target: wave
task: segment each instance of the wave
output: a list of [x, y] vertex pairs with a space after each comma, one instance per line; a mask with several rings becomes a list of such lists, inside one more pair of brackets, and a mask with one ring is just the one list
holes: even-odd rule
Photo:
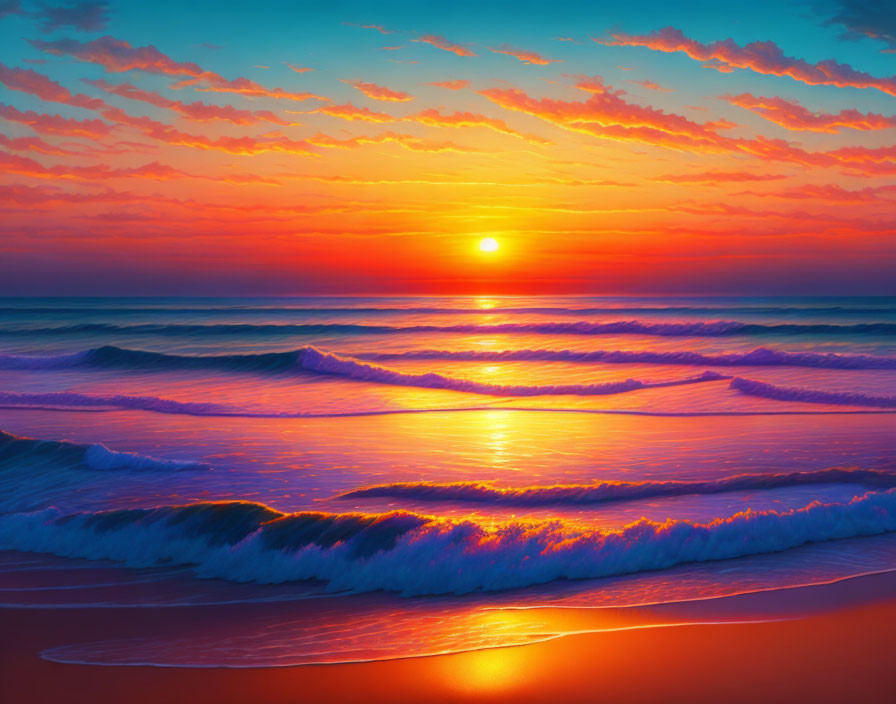
[[435, 482], [407, 482], [383, 484], [359, 488], [337, 495], [341, 499], [393, 498], [417, 501], [480, 503], [493, 505], [530, 506], [557, 505], [585, 505], [650, 498], [697, 494], [711, 494], [750, 490], [766, 490], [786, 487], [838, 483], [859, 484], [870, 487], [896, 487], [896, 472], [864, 469], [829, 468], [821, 470], [802, 472], [735, 475], [719, 479], [691, 481], [602, 481], [589, 484], [515, 487], [495, 487], [492, 483], [476, 481], [443, 483]]
[[344, 334], [440, 333], [494, 334], [517, 333], [585, 335], [632, 334], [654, 336], [680, 336], [703, 337], [775, 335], [896, 335], [896, 323], [875, 322], [848, 325], [826, 324], [763, 324], [734, 321], [684, 322], [649, 322], [634, 320], [609, 322], [563, 322], [395, 326], [340, 323], [308, 324], [157, 324], [118, 325], [103, 323], [89, 323], [53, 327], [0, 329], [0, 335], [46, 335], [121, 334], [165, 336], [238, 335], [321, 335]]
[[730, 387], [748, 395], [760, 397], [773, 400], [822, 404], [871, 407], [876, 408], [896, 408], [896, 396], [878, 396], [853, 392], [834, 392], [808, 389], [796, 387], [783, 387], [759, 381], [735, 377], [731, 382]]
[[79, 467], [101, 471], [110, 470], [130, 470], [173, 471], [207, 469], [207, 464], [191, 461], [162, 459], [141, 454], [111, 450], [101, 444], [81, 444], [65, 441], [51, 441], [20, 437], [0, 430], [0, 468], [17, 470], [34, 462], [49, 462], [55, 467], [75, 468]]
[[310, 348], [304, 348], [299, 355], [300, 364], [303, 369], [352, 378], [358, 380], [397, 385], [449, 390], [498, 396], [579, 395], [608, 395], [641, 389], [664, 387], [720, 380], [730, 378], [709, 370], [697, 376], [679, 380], [651, 382], [630, 379], [623, 381], [594, 384], [522, 385], [509, 385], [480, 382], [450, 377], [435, 373], [411, 374], [393, 370]]
[[870, 355], [802, 352], [790, 352], [759, 347], [748, 352], [738, 352], [710, 355], [687, 351], [610, 351], [536, 350], [531, 349], [494, 351], [484, 350], [458, 351], [429, 349], [387, 353], [360, 353], [351, 355], [357, 358], [375, 361], [410, 359], [496, 362], [513, 361], [555, 361], [575, 363], [700, 365], [717, 366], [789, 366], [836, 369], [896, 369], [896, 358]]
[[[670, 381], [642, 381], [633, 379], [595, 384], [513, 385], [479, 382], [432, 373], [410, 374], [307, 347], [291, 352], [242, 355], [200, 356], [172, 355], [106, 346], [73, 355], [45, 358], [45, 366], [69, 367], [75, 365], [99, 366], [104, 368], [193, 369], [216, 369], [232, 371], [309, 372], [348, 378], [360, 381], [498, 396], [579, 395], [605, 395], [643, 389], [721, 380], [730, 377], [708, 371], [694, 377]], [[13, 366], [16, 361], [7, 357], [3, 363]], [[142, 406], [149, 402], [143, 396], [138, 403]], [[27, 364], [34, 365], [34, 357], [27, 357]], [[207, 408], [209, 404], [197, 404], [197, 408]], [[0, 394], [1, 403], [5, 394]]]
[[89, 409], [95, 411], [130, 409], [161, 413], [201, 416], [281, 419], [288, 418], [331, 418], [415, 414], [493, 411], [512, 412], [565, 413], [661, 417], [691, 417], [805, 415], [882, 414], [894, 412], [885, 410], [814, 411], [770, 410], [669, 411], [617, 409], [490, 405], [446, 406], [442, 407], [361, 409], [325, 412], [258, 411], [212, 403], [181, 402], [152, 396], [95, 396], [69, 392], [24, 393], [0, 392], [0, 407], [26, 408], [32, 410], [65, 411]]
[[504, 590], [566, 579], [589, 579], [668, 568], [683, 563], [725, 559], [784, 550], [808, 543], [896, 532], [896, 489], [860, 495], [845, 503], [814, 503], [789, 511], [748, 511], [702, 524], [686, 520], [638, 521], [616, 530], [591, 529], [560, 520], [479, 522], [396, 511], [384, 514], [304, 512], [289, 514], [252, 502], [203, 502], [190, 505], [65, 514], [51, 508], [33, 513], [0, 515], [0, 548], [96, 559], [114, 559], [138, 568], [162, 563], [193, 566], [199, 576], [260, 583], [320, 580], [332, 591], [393, 591], [408, 595]]

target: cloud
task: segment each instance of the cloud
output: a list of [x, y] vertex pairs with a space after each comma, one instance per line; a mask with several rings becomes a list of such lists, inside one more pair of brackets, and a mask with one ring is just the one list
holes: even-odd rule
[[92, 110], [104, 106], [104, 101], [81, 94], [75, 95], [58, 83], [41, 74], [29, 69], [12, 68], [0, 63], [0, 82], [10, 89], [28, 93], [46, 101], [61, 103]]
[[427, 152], [474, 152], [479, 150], [469, 147], [462, 146], [451, 142], [438, 142], [417, 137], [412, 135], [389, 132], [385, 132], [375, 136], [361, 136], [342, 140], [323, 134], [318, 134], [308, 140], [310, 144], [320, 147], [329, 148], [354, 149], [370, 144], [379, 144], [392, 143], [397, 144], [409, 150]]
[[381, 25], [373, 24], [368, 24], [364, 25], [359, 25], [363, 28], [369, 29], [373, 29], [384, 35], [388, 35], [394, 33], [393, 31], [388, 29]]
[[21, 4], [19, 0], [0, 0], [0, 19], [9, 15], [24, 14]]
[[52, 180], [97, 180], [101, 181], [112, 178], [146, 178], [156, 180], [167, 180], [173, 178], [188, 176], [185, 172], [170, 166], [154, 162], [139, 167], [114, 169], [104, 164], [85, 166], [77, 166], [59, 165], [47, 167], [32, 159], [0, 152], [0, 166], [8, 173]]
[[84, 79], [84, 82], [108, 93], [132, 100], [148, 103], [154, 106], [173, 110], [195, 121], [225, 120], [238, 125], [248, 125], [264, 121], [283, 126], [289, 125], [289, 122], [266, 110], [259, 111], [243, 110], [228, 105], [224, 106], [212, 105], [200, 102], [187, 103], [169, 99], [153, 91], [144, 91], [129, 83], [113, 84], [101, 79], [95, 80]]
[[649, 80], [628, 80], [627, 82], [634, 84], [639, 85], [647, 89], [660, 92], [673, 92], [673, 89], [668, 88], [664, 87], [657, 83]]
[[516, 49], [506, 44], [497, 48], [489, 47], [489, 50], [495, 53], [503, 54], [511, 56], [526, 64], [533, 65], [546, 65], [562, 61], [555, 59], [548, 59], [533, 51], [528, 51], [520, 49]]
[[210, 71], [206, 71], [193, 62], [176, 62], [153, 46], [134, 47], [127, 42], [107, 36], [88, 42], [82, 42], [72, 39], [63, 39], [55, 41], [27, 40], [36, 48], [44, 52], [60, 56], [71, 56], [79, 60], [103, 66], [107, 72], [118, 73], [136, 70], [154, 74], [182, 78], [172, 87], [179, 88], [189, 86], [201, 91], [234, 93], [254, 97], [265, 97], [301, 101], [311, 99], [329, 100], [327, 98], [309, 93], [294, 93], [278, 88], [268, 88], [242, 77], [230, 80]]
[[732, 104], [750, 111], [773, 123], [791, 130], [839, 133], [843, 127], [858, 130], [878, 130], [896, 127], [896, 116], [888, 116], [872, 113], [862, 113], [854, 109], [846, 109], [836, 114], [816, 113], [810, 111], [795, 101], [789, 101], [779, 97], [764, 97], [745, 94], [720, 96], [725, 100]]
[[343, 105], [331, 105], [323, 106], [314, 110], [310, 111], [310, 113], [324, 114], [330, 116], [348, 120], [354, 120], [377, 123], [393, 122], [399, 119], [385, 113], [372, 111], [367, 108], [357, 107], [351, 103], [347, 103]]
[[612, 40], [594, 40], [612, 46], [640, 46], [663, 52], [682, 52], [708, 67], [724, 71], [734, 68], [749, 69], [758, 73], [779, 76], [786, 76], [811, 85], [829, 85], [841, 87], [873, 88], [896, 97], [896, 77], [878, 78], [831, 59], [815, 63], [784, 55], [783, 51], [773, 42], [752, 42], [742, 47], [730, 39], [705, 44], [686, 37], [681, 31], [670, 26], [645, 35], [611, 34]]
[[415, 121], [428, 126], [456, 128], [475, 127], [484, 127], [505, 134], [520, 138], [535, 144], [549, 144], [549, 141], [537, 136], [525, 134], [512, 129], [502, 120], [468, 112], [456, 112], [452, 114], [444, 115], [435, 109], [428, 109], [404, 119]]
[[122, 72], [137, 70], [161, 75], [178, 76], [198, 76], [204, 73], [201, 67], [191, 62], [183, 63], [174, 61], [153, 46], [135, 47], [126, 42], [108, 35], [88, 42], [83, 42], [73, 39], [63, 39], [52, 41], [28, 40], [30, 44], [40, 51], [59, 56], [70, 56], [79, 60], [102, 65], [108, 72]]
[[112, 126], [98, 119], [81, 120], [54, 115], [43, 114], [32, 111], [20, 111], [14, 107], [0, 104], [0, 118], [26, 125], [38, 133], [93, 138], [106, 136], [111, 132]]
[[468, 80], [461, 79], [451, 80], [433, 82], [426, 85], [444, 88], [450, 90], [460, 90], [468, 87], [472, 83]]
[[701, 153], [735, 152], [750, 155], [761, 159], [797, 164], [807, 167], [841, 167], [868, 175], [896, 174], [896, 147], [847, 147], [831, 151], [810, 152], [786, 141], [758, 136], [752, 139], [736, 139], [719, 134], [717, 130], [730, 127], [731, 123], [724, 121], [697, 123], [679, 115], [654, 108], [630, 103], [624, 99], [624, 91], [614, 90], [598, 77], [580, 77], [575, 86], [593, 94], [587, 101], [568, 101], [534, 98], [517, 88], [484, 90], [479, 93], [501, 107], [537, 117], [560, 128], [605, 139], [637, 142], [649, 145]]
[[24, 137], [12, 138], [0, 133], [0, 146], [10, 151], [29, 151], [49, 155], [60, 155], [71, 154], [72, 152], [61, 147], [47, 143], [46, 141], [38, 137]]
[[286, 66], [295, 72], [301, 74], [309, 72], [316, 70], [309, 67], [302, 67], [286, 62], [284, 62]]
[[249, 136], [240, 137], [224, 136], [215, 138], [183, 132], [171, 126], [147, 117], [132, 116], [120, 109], [109, 106], [100, 114], [108, 120], [137, 129], [150, 138], [173, 145], [190, 147], [203, 150], [218, 151], [234, 154], [249, 155], [272, 152], [312, 156], [316, 153], [309, 143], [303, 140], [294, 140], [276, 133], [257, 137]]
[[383, 101], [402, 102], [413, 100], [414, 97], [404, 92], [392, 90], [386, 87], [378, 85], [374, 83], [359, 81], [344, 81], [342, 82], [350, 84], [366, 96], [370, 98]]
[[841, 25], [845, 30], [841, 38], [852, 40], [863, 38], [877, 39], [884, 42], [892, 49], [896, 49], [896, 12], [892, 3], [885, 0], [873, 2], [866, 0], [836, 0], [834, 4], [833, 13], [824, 24], [831, 25]]
[[881, 198], [882, 194], [896, 194], [896, 185], [889, 185], [852, 190], [844, 188], [836, 184], [826, 184], [820, 185], [809, 184], [789, 189], [764, 193], [759, 193], [748, 191], [736, 194], [740, 196], [746, 195], [801, 200], [819, 200], [825, 202], [853, 203], [858, 202], [886, 202], [890, 200]]
[[722, 183], [777, 180], [785, 178], [783, 175], [762, 173], [764, 174], [745, 172], [726, 172], [712, 170], [697, 173], [679, 174], [668, 174], [657, 179], [663, 182], [693, 184], [697, 183], [714, 185]]
[[104, 29], [108, 20], [108, 3], [102, 0], [85, 0], [69, 5], [52, 6], [48, 5], [41, 6], [35, 15], [41, 24], [41, 28], [45, 33], [61, 28], [66, 27], [85, 32], [96, 32]]
[[623, 98], [624, 92], [607, 86], [600, 77], [580, 77], [575, 86], [593, 95], [588, 100], [582, 102], [532, 98], [519, 89], [487, 89], [478, 93], [502, 107], [532, 115], [565, 129], [611, 139], [629, 140], [662, 146], [693, 149], [700, 151], [720, 151], [734, 149], [732, 142], [715, 131], [720, 125], [716, 123], [699, 124], [682, 116], [649, 107], [629, 103]]
[[[75, 96], [58, 84], [31, 70], [13, 69], [0, 65], [0, 82], [51, 101], [78, 105], [100, 111], [101, 116], [107, 120], [134, 128], [153, 139], [175, 145], [245, 155], [273, 152], [309, 155], [316, 153], [307, 142], [276, 135], [257, 137], [221, 137], [213, 139], [206, 136], [186, 133], [148, 117], [136, 117], [101, 100], [82, 96]], [[110, 127], [99, 120], [77, 120], [28, 112], [22, 114], [14, 108], [4, 108], [4, 117], [27, 124], [39, 132], [97, 137], [108, 133]], [[210, 106], [200, 103], [187, 104], [171, 101], [179, 111], [192, 114], [195, 119], [222, 119], [239, 120], [244, 112], [228, 107]], [[140, 90], [129, 84], [118, 86], [101, 81], [88, 81], [90, 84], [130, 98], [168, 107], [168, 100], [156, 94]], [[271, 113], [267, 121], [279, 120]], [[256, 117], [268, 111], [253, 112]]]
[[475, 57], [476, 54], [464, 46], [449, 41], [443, 37], [436, 35], [424, 35], [411, 41], [426, 43], [438, 48], [455, 54], [462, 57]]

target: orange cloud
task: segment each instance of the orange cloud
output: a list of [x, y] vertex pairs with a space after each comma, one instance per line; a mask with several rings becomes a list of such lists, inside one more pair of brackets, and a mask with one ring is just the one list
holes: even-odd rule
[[730, 103], [750, 111], [773, 123], [791, 130], [837, 133], [843, 128], [859, 130], [878, 130], [896, 127], [896, 116], [888, 116], [872, 113], [862, 113], [854, 109], [843, 110], [836, 114], [814, 113], [795, 101], [789, 101], [779, 97], [758, 97], [748, 93], [737, 95], [721, 96]]
[[526, 64], [533, 65], [546, 65], [562, 61], [554, 59], [548, 59], [533, 51], [516, 49], [508, 45], [503, 45], [498, 48], [489, 47], [489, 50], [495, 53], [503, 54], [511, 56]]
[[462, 45], [451, 42], [443, 37], [436, 35], [424, 35], [411, 41], [426, 43], [438, 48], [455, 54], [464, 57], [474, 57], [476, 54]]
[[313, 145], [326, 148], [356, 149], [368, 144], [379, 144], [392, 143], [397, 144], [409, 150], [427, 152], [473, 152], [478, 150], [448, 142], [439, 142], [423, 139], [412, 135], [389, 132], [385, 132], [375, 136], [362, 136], [341, 140], [322, 134], [309, 138], [308, 142]]
[[668, 88], [664, 87], [657, 83], [649, 80], [643, 80], [639, 81], [635, 80], [629, 80], [628, 82], [641, 86], [647, 89], [656, 91], [661, 92], [673, 92], [673, 89]]
[[350, 84], [366, 96], [370, 98], [383, 101], [402, 102], [413, 100], [413, 96], [401, 91], [395, 91], [383, 86], [380, 86], [374, 83], [359, 81], [342, 81]]
[[487, 89], [478, 93], [502, 107], [532, 115], [565, 129], [613, 139], [630, 140], [663, 146], [711, 151], [728, 150], [734, 148], [731, 140], [717, 134], [715, 130], [719, 125], [712, 123], [699, 124], [679, 115], [652, 108], [629, 103], [622, 98], [624, 91], [614, 91], [598, 77], [590, 78], [582, 77], [575, 86], [593, 94], [587, 101], [579, 102], [532, 98], [519, 89]]
[[295, 72], [301, 74], [315, 70], [313, 68], [305, 67], [300, 67], [290, 63], [285, 62], [286, 66]]
[[645, 35], [611, 34], [612, 40], [606, 41], [594, 40], [608, 45], [619, 46], [640, 46], [663, 52], [683, 52], [693, 59], [703, 62], [705, 66], [726, 72], [733, 68], [749, 69], [762, 74], [785, 76], [812, 85], [831, 85], [840, 87], [873, 88], [896, 97], [896, 77], [879, 78], [832, 60], [811, 63], [801, 59], [785, 56], [782, 50], [772, 42], [752, 42], [742, 47], [730, 39], [704, 44], [688, 38], [679, 30], [671, 26]]
[[398, 118], [385, 113], [372, 111], [367, 108], [357, 107], [351, 103], [347, 103], [343, 105], [330, 105], [315, 109], [310, 113], [324, 114], [330, 116], [348, 120], [356, 120], [376, 123], [395, 122]]
[[533, 143], [542, 144], [549, 144], [549, 141], [537, 136], [525, 134], [512, 129], [502, 120], [468, 112], [457, 112], [445, 116], [435, 109], [428, 109], [404, 119], [416, 121], [428, 126], [457, 128], [472, 127], [484, 127], [505, 134], [520, 138]]
[[232, 106], [224, 106], [212, 105], [200, 102], [187, 103], [169, 99], [155, 92], [142, 90], [130, 83], [118, 84], [112, 84], [103, 80], [94, 80], [84, 79], [85, 83], [101, 89], [105, 92], [132, 100], [148, 103], [154, 106], [173, 110], [193, 120], [204, 121], [219, 119], [228, 121], [240, 125], [256, 124], [262, 120], [283, 126], [291, 124], [269, 111], [254, 111], [238, 109]]
[[459, 79], [455, 80], [449, 80], [429, 83], [428, 85], [444, 88], [450, 90], [460, 90], [469, 86], [471, 82], [468, 80]]

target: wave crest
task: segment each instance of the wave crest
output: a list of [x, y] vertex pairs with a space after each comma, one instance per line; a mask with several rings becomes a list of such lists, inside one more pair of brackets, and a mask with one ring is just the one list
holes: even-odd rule
[[383, 484], [359, 488], [337, 495], [341, 499], [392, 498], [419, 501], [486, 503], [492, 505], [532, 506], [555, 505], [586, 505], [658, 497], [692, 494], [710, 494], [748, 490], [764, 490], [795, 486], [838, 483], [853, 483], [871, 487], [896, 487], [896, 472], [864, 469], [829, 468], [821, 470], [802, 472], [735, 475], [718, 479], [690, 481], [602, 481], [589, 484], [513, 487], [496, 487], [490, 482], [473, 481], [465, 482], [407, 482]]
[[282, 513], [261, 504], [246, 502], [207, 502], [190, 505], [61, 515], [54, 510], [0, 516], [0, 547], [79, 557], [120, 560], [131, 566], [149, 566], [160, 562], [193, 565], [200, 576], [247, 582], [277, 583], [320, 579], [333, 591], [394, 591], [409, 595], [502, 590], [566, 579], [585, 579], [667, 568], [682, 563], [724, 559], [783, 550], [809, 543], [896, 531], [896, 489], [859, 495], [847, 503], [814, 503], [791, 511], [748, 511], [704, 524], [683, 520], [656, 522], [641, 520], [617, 530], [588, 529], [566, 521], [507, 521], [490, 523], [434, 517], [401, 511], [382, 514]]
[[96, 470], [135, 470], [168, 471], [207, 469], [207, 465], [193, 461], [163, 459], [135, 453], [110, 450], [102, 444], [82, 444], [65, 441], [53, 441], [19, 437], [0, 430], [0, 467], [19, 470], [36, 462], [47, 462], [58, 468], [74, 468], [81, 467]]
[[837, 405], [858, 406], [878, 408], [896, 408], [896, 397], [888, 396], [878, 396], [853, 392], [834, 392], [792, 387], [779, 386], [759, 381], [735, 377], [731, 382], [730, 387], [748, 395], [774, 400], [782, 401]]

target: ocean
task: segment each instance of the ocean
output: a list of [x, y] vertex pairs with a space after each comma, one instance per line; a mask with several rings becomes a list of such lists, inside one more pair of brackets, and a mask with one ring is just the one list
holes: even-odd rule
[[594, 609], [593, 630], [796, 617], [818, 604], [788, 595], [808, 587], [896, 569], [896, 298], [312, 297], [306, 298], [0, 299], [0, 603], [7, 608], [194, 608], [214, 604], [263, 603], [272, 608], [214, 627], [118, 641], [81, 640], [44, 651], [43, 657], [60, 662], [244, 667], [349, 662], [425, 655], [536, 642], [569, 633], [562, 609]]

